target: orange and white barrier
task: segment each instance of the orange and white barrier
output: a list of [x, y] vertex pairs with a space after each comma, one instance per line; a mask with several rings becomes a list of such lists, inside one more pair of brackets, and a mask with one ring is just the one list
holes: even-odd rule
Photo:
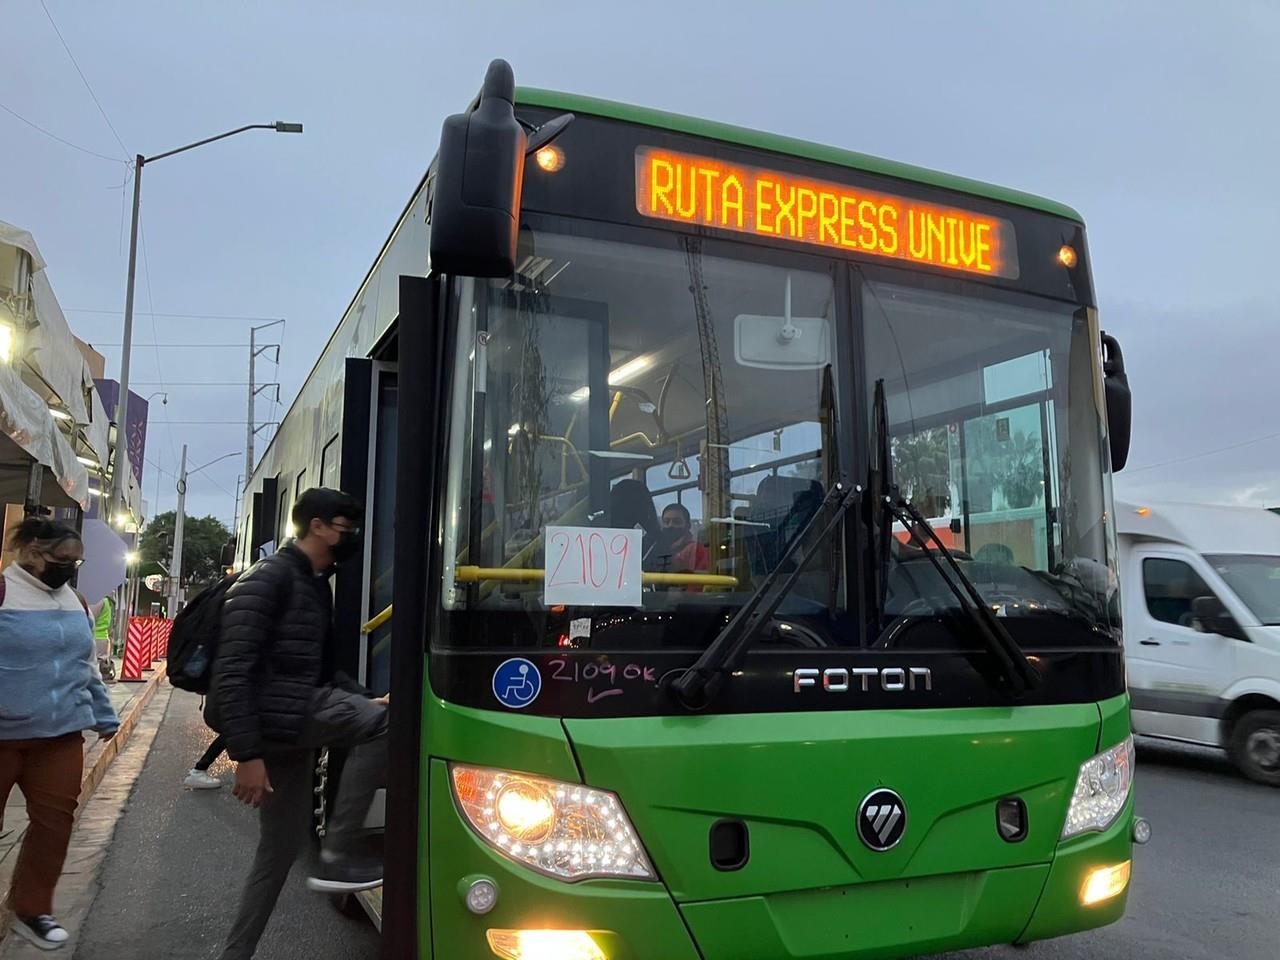
[[123, 681], [143, 681], [143, 670], [150, 666], [149, 651], [145, 618], [131, 617], [128, 622], [122, 670], [119, 679]]
[[123, 666], [120, 679], [127, 681], [141, 681], [143, 671], [150, 668], [154, 660], [167, 657], [168, 642], [172, 626], [172, 620], [159, 617], [131, 617], [128, 622]]

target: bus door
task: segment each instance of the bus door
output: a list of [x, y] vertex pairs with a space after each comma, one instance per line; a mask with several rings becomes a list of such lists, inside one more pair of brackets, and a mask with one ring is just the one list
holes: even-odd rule
[[396, 364], [378, 361], [373, 364], [371, 383], [368, 464], [366, 490], [365, 541], [362, 610], [363, 624], [360, 649], [359, 681], [379, 697], [390, 690], [390, 613], [392, 601], [398, 392]]

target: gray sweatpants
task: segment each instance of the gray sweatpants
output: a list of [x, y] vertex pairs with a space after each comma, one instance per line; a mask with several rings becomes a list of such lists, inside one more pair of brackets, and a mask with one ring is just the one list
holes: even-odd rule
[[352, 748], [344, 767], [334, 808], [327, 822], [324, 847], [340, 852], [361, 829], [376, 791], [386, 785], [387, 760], [387, 708], [362, 696], [331, 687], [317, 689], [299, 743], [264, 750], [264, 758], [272, 791], [260, 806], [260, 835], [257, 850], [221, 960], [251, 960], [292, 866], [307, 841], [312, 821], [315, 749], [321, 747]]

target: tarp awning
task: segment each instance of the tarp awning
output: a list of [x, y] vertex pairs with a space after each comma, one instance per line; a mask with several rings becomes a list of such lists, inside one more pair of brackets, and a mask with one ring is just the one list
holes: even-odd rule
[[[29, 388], [11, 366], [0, 364], [0, 432], [35, 461], [45, 465], [57, 484], [69, 499], [83, 508], [88, 507], [89, 483], [87, 470], [77, 459], [68, 440], [59, 429], [44, 400]], [[10, 502], [24, 502], [26, 485], [24, 480], [22, 486], [24, 496], [15, 498]]]

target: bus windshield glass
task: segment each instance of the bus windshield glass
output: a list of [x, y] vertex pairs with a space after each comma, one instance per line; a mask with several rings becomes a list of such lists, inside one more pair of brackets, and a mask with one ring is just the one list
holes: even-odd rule
[[[459, 280], [444, 522], [445, 602], [451, 625], [435, 642], [470, 647], [701, 648], [783, 559], [787, 546], [818, 508], [837, 476], [836, 455], [861, 483], [867, 467], [852, 466], [859, 416], [842, 414], [877, 376], [886, 380], [898, 483], [949, 539], [956, 523], [973, 535], [947, 541], [986, 578], [977, 588], [1024, 600], [1005, 613], [1061, 610], [1086, 623], [1068, 638], [1081, 643], [1097, 623], [1106, 623], [1110, 554], [1103, 523], [1100, 430], [1088, 342], [1090, 320], [1068, 307], [1013, 307], [906, 286], [862, 282], [868, 385], [854, 373], [857, 312], [837, 293], [848, 274], [824, 257], [645, 230], [615, 229], [544, 217], [527, 224], [518, 270], [510, 280]], [[854, 646], [875, 641], [879, 624], [946, 608], [947, 588], [902, 560], [911, 549], [895, 550], [886, 608], [874, 611], [862, 584], [850, 585], [864, 534], [855, 513], [810, 557], [761, 642], [803, 646]], [[1018, 574], [1013, 587], [991, 572]]]
[[[1097, 328], [1090, 310], [1036, 298], [963, 295], [953, 283], [929, 290], [893, 282], [866, 281], [861, 288], [869, 408], [877, 379], [884, 383], [891, 480], [916, 507], [987, 602], [1005, 622], [1035, 620], [1045, 643], [1119, 642], [1114, 537], [1106, 516], [1103, 403], [1096, 374]], [[904, 630], [952, 611], [957, 602], [905, 526], [892, 524], [878, 642], [905, 648], [938, 643], [925, 629], [912, 640]], [[1021, 641], [1033, 638], [1033, 631], [1011, 628]]]

